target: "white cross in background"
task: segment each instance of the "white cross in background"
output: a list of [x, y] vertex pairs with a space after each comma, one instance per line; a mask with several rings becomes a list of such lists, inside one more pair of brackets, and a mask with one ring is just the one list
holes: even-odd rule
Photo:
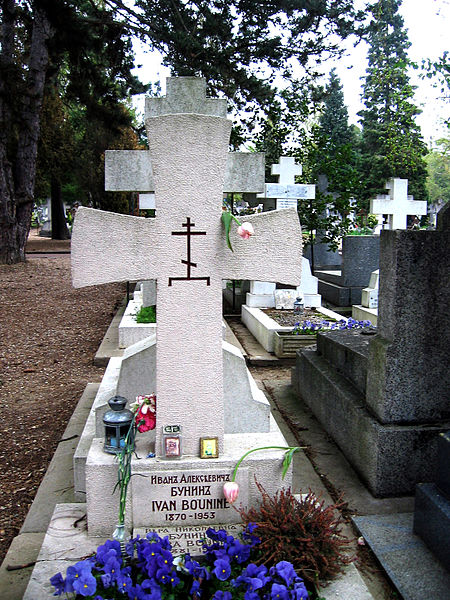
[[315, 198], [315, 185], [303, 184], [295, 184], [295, 176], [303, 174], [301, 165], [295, 164], [295, 157], [281, 156], [279, 164], [273, 164], [271, 168], [272, 175], [278, 175], [279, 182], [275, 184], [269, 183], [265, 183], [265, 190], [263, 194], [258, 194], [256, 198], [276, 198], [276, 209], [292, 208], [297, 208], [297, 199], [311, 199]]
[[389, 192], [389, 195], [380, 195], [370, 201], [370, 213], [378, 215], [388, 215], [388, 229], [407, 229], [407, 215], [427, 215], [427, 201], [415, 201], [412, 196], [408, 196], [407, 192], [408, 186], [408, 179], [392, 178], [387, 182], [386, 187]]

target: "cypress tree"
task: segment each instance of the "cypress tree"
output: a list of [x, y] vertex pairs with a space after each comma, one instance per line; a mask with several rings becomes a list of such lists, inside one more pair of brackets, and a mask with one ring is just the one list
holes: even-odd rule
[[362, 127], [362, 162], [361, 166], [362, 190], [361, 197], [366, 202], [385, 189], [384, 184], [391, 177], [405, 178], [409, 180], [409, 192], [418, 200], [425, 200], [427, 196], [425, 184], [427, 172], [424, 157], [427, 151], [419, 126], [415, 123], [415, 117], [421, 112], [414, 103], [414, 88], [411, 84], [408, 72], [409, 62], [407, 52], [410, 45], [402, 16], [397, 12], [402, 0], [378, 0], [370, 6], [371, 20], [367, 30], [369, 47], [368, 64], [363, 90], [364, 110], [360, 111]]

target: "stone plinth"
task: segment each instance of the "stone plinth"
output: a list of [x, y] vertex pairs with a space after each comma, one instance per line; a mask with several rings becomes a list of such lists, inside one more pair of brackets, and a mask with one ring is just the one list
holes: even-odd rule
[[[151, 448], [143, 435], [139, 436], [137, 444], [137, 453], [140, 459], [133, 459], [132, 477], [128, 495], [127, 522], [129, 527], [149, 527], [175, 525], [204, 525], [206, 520], [212, 523], [240, 523], [240, 516], [225, 500], [222, 490], [224, 482], [228, 480], [237, 461], [247, 450], [264, 446], [278, 446], [287, 447], [286, 441], [272, 419], [272, 430], [266, 433], [224, 434], [224, 453], [217, 459], [202, 459], [192, 456], [172, 460], [152, 458], [145, 458]], [[103, 439], [93, 439], [86, 464], [86, 489], [89, 535], [110, 535], [118, 510], [118, 495], [106, 494], [104, 490], [112, 490], [117, 480], [117, 460], [102, 451]], [[240, 486], [240, 500], [245, 507], [256, 503], [260, 495], [255, 483], [255, 478], [271, 496], [280, 488], [284, 452], [280, 450], [265, 450], [253, 453], [247, 457], [238, 472], [237, 480]], [[282, 483], [287, 487], [292, 484], [292, 465]]]
[[446, 357], [450, 346], [450, 329], [444, 325], [448, 319], [448, 299], [450, 295], [450, 252], [450, 231], [383, 231], [381, 235], [381, 252], [378, 327], [379, 335], [371, 342], [369, 359], [372, 366], [368, 373], [367, 392], [367, 404], [382, 423], [432, 423], [450, 419], [450, 398], [448, 392], [448, 369]]
[[379, 264], [380, 240], [379, 236], [345, 236], [343, 240], [342, 265], [340, 270], [314, 270], [319, 280], [318, 290], [324, 299], [337, 306], [349, 306], [355, 304], [361, 304], [362, 294], [362, 289], [366, 286], [372, 272], [378, 268]]

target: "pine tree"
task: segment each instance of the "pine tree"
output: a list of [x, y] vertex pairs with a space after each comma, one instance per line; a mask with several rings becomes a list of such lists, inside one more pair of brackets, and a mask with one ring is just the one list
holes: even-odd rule
[[405, 178], [409, 180], [409, 192], [418, 200], [425, 200], [427, 196], [425, 184], [426, 178], [426, 165], [424, 159], [427, 149], [415, 120], [420, 111], [414, 103], [414, 88], [411, 84], [407, 71], [409, 63], [407, 52], [410, 45], [402, 17], [397, 13], [402, 0], [378, 0], [369, 7], [371, 14], [371, 21], [368, 27], [367, 38], [370, 46], [368, 54], [368, 64], [363, 91], [365, 109], [360, 112], [362, 127], [362, 200], [367, 201], [377, 194], [383, 192], [385, 182], [392, 177]]
[[333, 68], [324, 93], [324, 98], [318, 121], [312, 129], [311, 135], [304, 149], [304, 181], [318, 183], [320, 177], [326, 177], [328, 189], [316, 189], [316, 197], [313, 201], [299, 203], [300, 220], [309, 231], [309, 242], [311, 246], [312, 264], [313, 260], [313, 249], [316, 233], [320, 231], [320, 241], [328, 243], [330, 249], [336, 249], [340, 238], [347, 233], [351, 225], [349, 218], [351, 207], [351, 200], [355, 195], [358, 188], [359, 176], [357, 165], [358, 159], [356, 138], [353, 128], [348, 126], [348, 112], [344, 102], [344, 97], [341, 82]]

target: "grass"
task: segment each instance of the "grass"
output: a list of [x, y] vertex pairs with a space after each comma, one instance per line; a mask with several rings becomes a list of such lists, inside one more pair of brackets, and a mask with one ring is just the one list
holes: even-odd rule
[[143, 307], [136, 313], [135, 318], [138, 323], [156, 323], [156, 307], [154, 304], [153, 306]]

